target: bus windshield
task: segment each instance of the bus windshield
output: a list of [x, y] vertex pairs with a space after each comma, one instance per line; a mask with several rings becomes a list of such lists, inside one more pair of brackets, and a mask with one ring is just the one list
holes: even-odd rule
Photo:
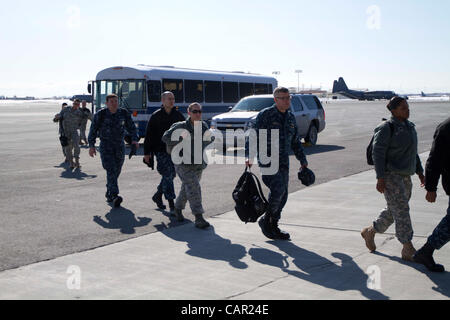
[[268, 98], [256, 98], [252, 97], [252, 98], [243, 99], [237, 104], [235, 106], [231, 111], [232, 112], [245, 112], [254, 111], [258, 112], [266, 108], [270, 107], [275, 103], [273, 98], [272, 97]]
[[133, 109], [140, 109], [145, 108], [145, 93], [144, 89], [145, 85], [145, 80], [100, 80], [96, 82], [97, 93], [96, 91], [96, 111], [102, 108], [106, 107], [106, 96], [113, 93], [118, 95], [119, 99], [119, 107], [125, 108], [130, 110]]

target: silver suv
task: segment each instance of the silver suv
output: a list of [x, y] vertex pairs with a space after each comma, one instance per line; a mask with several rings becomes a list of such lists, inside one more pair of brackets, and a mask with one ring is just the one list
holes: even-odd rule
[[[226, 139], [227, 130], [235, 130], [240, 129], [244, 132], [249, 128], [249, 124], [255, 121], [258, 113], [264, 109], [274, 105], [274, 100], [273, 95], [259, 95], [255, 96], [251, 96], [241, 99], [229, 112], [217, 115], [211, 119], [211, 130], [216, 134], [220, 132], [223, 139], [216, 139], [215, 145], [221, 148], [221, 144], [225, 147], [236, 145], [236, 133], [233, 134], [234, 139]], [[318, 133], [325, 129], [325, 113], [322, 105], [319, 99], [314, 95], [292, 94], [290, 111], [294, 114], [296, 119], [300, 136], [308, 143], [312, 145], [316, 145], [318, 137]]]

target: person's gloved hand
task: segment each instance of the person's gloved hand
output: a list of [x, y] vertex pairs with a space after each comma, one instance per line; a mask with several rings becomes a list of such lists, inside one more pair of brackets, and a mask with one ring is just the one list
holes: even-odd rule
[[129, 153], [129, 158], [130, 160], [132, 156], [136, 155], [137, 151], [138, 147], [139, 149], [139, 144], [137, 142], [133, 142], [131, 146], [130, 155]]
[[[155, 155], [151, 154], [148, 156], [144, 156], [143, 161], [143, 163], [147, 165], [147, 166], [153, 170], [154, 170], [154, 156]], [[148, 163], [146, 160], [148, 157]]]

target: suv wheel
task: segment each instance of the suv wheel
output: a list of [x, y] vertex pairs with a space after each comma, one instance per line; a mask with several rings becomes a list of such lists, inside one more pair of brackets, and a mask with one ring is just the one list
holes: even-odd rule
[[307, 136], [305, 138], [305, 142], [309, 143], [312, 145], [316, 145], [318, 137], [318, 132], [317, 127], [313, 124], [311, 124], [310, 128], [309, 128]]

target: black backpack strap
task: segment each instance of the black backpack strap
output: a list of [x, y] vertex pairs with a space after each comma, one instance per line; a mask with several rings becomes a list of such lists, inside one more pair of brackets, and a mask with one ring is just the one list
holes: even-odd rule
[[267, 199], [266, 199], [262, 190], [262, 188], [260, 182], [258, 178], [254, 173], [250, 172], [249, 172], [256, 181], [257, 185], [258, 192], [260, 197], [262, 198], [265, 203], [268, 203]]

